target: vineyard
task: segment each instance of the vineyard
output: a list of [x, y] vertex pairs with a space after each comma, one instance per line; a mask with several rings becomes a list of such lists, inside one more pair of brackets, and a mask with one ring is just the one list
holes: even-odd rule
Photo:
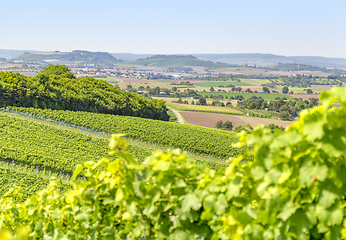
[[[0, 125], [1, 129], [0, 140], [1, 145], [0, 150], [0, 177], [0, 194], [4, 194], [12, 184], [23, 187], [24, 199], [37, 191], [43, 189], [49, 182], [49, 178], [54, 177], [68, 182], [76, 166], [90, 160], [96, 160], [108, 156], [108, 140], [106, 135], [104, 138], [100, 135], [92, 136], [70, 131], [63, 130], [58, 128], [16, 118], [1, 114], [0, 117]], [[154, 150], [141, 146], [129, 145], [128, 152], [132, 154], [141, 162]], [[226, 165], [219, 163], [197, 160], [195, 161], [199, 164], [206, 165], [216, 170]], [[25, 181], [27, 181], [32, 188], [25, 186]]]
[[[22, 198], [18, 198], [18, 201], [22, 201], [26, 199], [37, 192], [44, 189], [49, 185], [50, 179], [46, 177], [38, 176], [33, 173], [30, 174], [26, 172], [19, 172], [15, 170], [7, 169], [0, 168], [0, 181], [1, 185], [0, 190], [0, 195], [2, 196], [10, 190], [17, 187], [21, 187], [21, 194], [23, 194]], [[66, 183], [61, 183], [60, 191], [64, 192], [64, 191], [71, 188], [70, 184]]]
[[[269, 129], [257, 128], [250, 134], [243, 134], [239, 137], [238, 148], [243, 149], [243, 154], [230, 160], [227, 168], [216, 171], [201, 165], [196, 165], [194, 159], [177, 149], [166, 152], [157, 150], [140, 164], [133, 155], [127, 152], [128, 145], [122, 135], [115, 135], [109, 140], [110, 156], [96, 162], [90, 161], [77, 165], [71, 179], [71, 189], [61, 194], [59, 182], [52, 182], [47, 188], [32, 196], [26, 201], [19, 204], [15, 201], [20, 195], [19, 191], [9, 191], [4, 198], [0, 200], [0, 234], [21, 236], [21, 239], [172, 239], [186, 240], [193, 239], [322, 239], [346, 239], [346, 180], [345, 176], [346, 164], [346, 88], [334, 88], [327, 92], [321, 94], [321, 105], [303, 111], [298, 121], [290, 126], [283, 132], [271, 133]], [[83, 181], [74, 180], [81, 175], [87, 178]], [[251, 157], [252, 161], [243, 161]], [[336, 101], [339, 105], [333, 106]]]
[[242, 152], [238, 149], [232, 147], [232, 143], [236, 143], [239, 139], [235, 133], [219, 130], [176, 123], [172, 123], [134, 117], [110, 115], [111, 114], [99, 114], [87, 112], [78, 112], [55, 110], [45, 110], [30, 108], [7, 107], [6, 111], [16, 111], [59, 121], [80, 126], [102, 132], [111, 133], [123, 133], [129, 138], [134, 139], [138, 139], [142, 141], [159, 144], [166, 147], [183, 149], [190, 152], [217, 156], [223, 158], [237, 156]]

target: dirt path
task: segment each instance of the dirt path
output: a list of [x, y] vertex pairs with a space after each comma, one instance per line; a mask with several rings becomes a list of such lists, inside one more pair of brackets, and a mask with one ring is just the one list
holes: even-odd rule
[[178, 118], [178, 122], [182, 124], [185, 124], [184, 120], [179, 112], [175, 110], [171, 109], [177, 117]]
[[233, 125], [233, 128], [239, 125], [245, 125], [249, 124], [253, 127], [255, 127], [259, 124], [267, 125], [271, 123], [273, 123], [280, 126], [285, 127], [286, 127], [294, 122], [290, 121], [283, 121], [271, 119], [255, 118], [251, 117], [237, 116], [233, 115], [217, 114], [208, 113], [192, 112], [180, 112], [180, 113], [188, 124], [206, 127], [213, 128], [215, 128], [216, 122], [221, 121], [219, 120], [226, 121], [231, 121]]

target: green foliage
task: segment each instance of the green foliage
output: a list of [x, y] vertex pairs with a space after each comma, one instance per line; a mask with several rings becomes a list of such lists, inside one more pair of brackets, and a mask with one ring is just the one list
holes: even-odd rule
[[308, 108], [311, 108], [318, 105], [319, 103], [318, 99], [312, 98], [309, 100], [300, 101], [294, 100], [284, 101], [284, 100], [279, 98], [279, 99], [272, 101], [268, 102], [261, 98], [257, 99], [247, 99], [241, 102], [239, 102], [237, 106], [242, 109], [256, 109], [258, 110], [267, 108], [270, 111], [276, 112], [280, 113], [282, 119], [289, 119], [297, 116], [298, 112]]
[[54, 109], [78, 111], [83, 111], [132, 116], [162, 120], [168, 121], [167, 108], [162, 100], [150, 100], [137, 94], [123, 91], [115, 87], [103, 80], [87, 77], [81, 78], [77, 78], [70, 72], [66, 66], [61, 66], [57, 65], [48, 67], [35, 77], [27, 77], [17, 73], [7, 72], [0, 72], [0, 107], [10, 106], [31, 107], [46, 109]]
[[[285, 132], [272, 133], [269, 129], [255, 128], [252, 134], [241, 135], [238, 147], [253, 146], [245, 149], [244, 154], [232, 160], [227, 168], [218, 172], [209, 169], [196, 166], [191, 159], [177, 149], [166, 153], [157, 151], [146, 159], [142, 165], [138, 164], [134, 157], [124, 151], [128, 144], [119, 136], [115, 136], [110, 143], [112, 161], [105, 158], [97, 162], [85, 162], [83, 168], [78, 166], [74, 175], [81, 173], [88, 177], [87, 181], [72, 181], [73, 189], [61, 195], [55, 188], [58, 184], [53, 182], [49, 188], [40, 192], [21, 204], [16, 204], [11, 201], [11, 196], [17, 197], [18, 192], [9, 193], [0, 203], [0, 227], [15, 232], [25, 225], [30, 239], [165, 239], [233, 239], [346, 239], [346, 225], [345, 208], [346, 180], [345, 176], [346, 166], [346, 88], [334, 88], [321, 95], [321, 105], [304, 111], [298, 121], [287, 128]], [[337, 101], [341, 103], [339, 107], [331, 107]], [[242, 161], [251, 156], [254, 161]]]
[[232, 131], [233, 127], [233, 126], [232, 122], [228, 121], [227, 121], [223, 123], [223, 121], [221, 120], [217, 122], [215, 127], [219, 129], [225, 130]]
[[245, 125], [237, 125], [239, 126], [235, 127], [234, 132], [235, 132], [239, 133], [243, 131], [248, 134], [252, 132], [253, 131], [253, 127], [249, 124]]
[[[6, 169], [0, 168], [0, 195], [2, 196], [9, 191], [13, 190], [19, 186], [21, 190], [21, 195], [16, 200], [20, 202], [26, 199], [37, 192], [37, 191], [45, 189], [49, 185], [50, 179], [46, 177], [38, 176], [33, 173], [23, 172], [19, 172], [15, 170], [11, 169]], [[64, 192], [65, 191], [70, 188], [69, 183], [65, 183], [61, 185], [60, 190]]]
[[287, 94], [289, 92], [289, 88], [286, 86], [285, 85], [282, 89], [282, 93]]
[[265, 128], [270, 129], [273, 134], [276, 130], [277, 129], [281, 131], [284, 131], [285, 128], [283, 127], [281, 127], [273, 123], [266, 125]]
[[41, 74], [50, 75], [54, 75], [60, 78], [67, 78], [74, 79], [76, 78], [70, 70], [69, 68], [64, 65], [49, 65], [51, 66], [47, 67], [41, 71]]

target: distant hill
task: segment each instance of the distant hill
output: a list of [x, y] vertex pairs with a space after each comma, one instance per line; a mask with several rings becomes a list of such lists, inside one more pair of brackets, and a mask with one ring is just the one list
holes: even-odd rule
[[143, 59], [139, 59], [135, 61], [131, 61], [122, 63], [121, 65], [130, 66], [142, 66], [151, 67], [172, 68], [193, 67], [210, 68], [210, 69], [223, 67], [227, 67], [227, 65], [225, 64], [212, 62], [210, 61], [205, 61], [197, 58], [191, 55], [154, 55]]
[[293, 57], [289, 57], [292, 61], [301, 63], [320, 67], [333, 68], [345, 69], [346, 71], [346, 59], [344, 58], [333, 58], [309, 56], [297, 56]]
[[247, 64], [252, 66], [265, 67], [273, 65], [291, 63], [296, 63], [326, 68], [331, 68], [346, 69], [346, 58], [332, 58], [313, 56], [284, 56], [272, 54], [251, 53], [229, 54], [200, 54], [198, 53], [190, 55], [165, 55], [143, 54], [121, 53], [95, 52], [76, 50], [70, 53], [56, 52], [45, 52], [22, 50], [10, 50], [0, 49], [0, 58], [4, 58], [16, 60], [22, 60], [26, 62], [37, 62], [55, 64], [94, 64], [105, 65], [116, 64], [122, 61], [127, 61], [126, 65], [144, 66], [150, 64], [154, 66], [167, 68], [172, 67], [196, 66], [210, 68], [216, 68], [221, 66], [214, 64], [222, 63], [236, 65], [243, 65]]
[[316, 66], [319, 67], [333, 68], [346, 69], [346, 59], [342, 58], [332, 58], [309, 56], [296, 56], [290, 57], [271, 54], [249, 53], [245, 53], [243, 54], [193, 54], [193, 56], [206, 61], [210, 61], [221, 62], [229, 64], [237, 64], [242, 65], [246, 64], [260, 66], [266, 66], [275, 65], [281, 63], [297, 63]]
[[279, 71], [318, 71], [331, 74], [332, 75], [344, 75], [346, 74], [346, 70], [339, 69], [333, 68], [319, 67], [305, 64], [291, 63], [281, 63], [279, 64], [273, 65], [266, 67], [262, 67], [264, 68]]
[[10, 50], [0, 49], [0, 58], [4, 58], [9, 59], [17, 57], [22, 55], [27, 52], [32, 52], [30, 53], [37, 52], [39, 51], [24, 50]]
[[222, 63], [233, 64], [244, 65], [246, 64], [260, 66], [267, 66], [280, 63], [289, 63], [293, 62], [286, 57], [272, 54], [268, 54], [251, 53], [247, 54], [192, 54], [199, 59], [201, 59], [207, 61], [224, 62]]
[[17, 57], [12, 60], [22, 60], [24, 63], [29, 62], [37, 62], [53, 64], [81, 64], [81, 65], [85, 64], [106, 65], [113, 65], [121, 62], [115, 58], [110, 54], [106, 52], [94, 52], [78, 50], [74, 50], [73, 52], [57, 52], [45, 53], [41, 52], [37, 53], [27, 53], [23, 55]]
[[125, 53], [111, 53], [111, 55], [117, 59], [124, 61], [136, 61], [136, 60], [145, 58], [155, 55], [153, 54], [141, 54]]

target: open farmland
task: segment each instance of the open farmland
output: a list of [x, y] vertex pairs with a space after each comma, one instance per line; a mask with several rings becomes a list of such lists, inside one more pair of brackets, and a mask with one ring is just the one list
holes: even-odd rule
[[180, 112], [180, 113], [188, 124], [206, 127], [211, 128], [215, 128], [216, 122], [221, 121], [219, 120], [226, 121], [231, 121], [233, 125], [233, 127], [235, 127], [239, 125], [245, 125], [249, 124], [253, 127], [255, 127], [259, 124], [267, 125], [271, 123], [273, 123], [280, 126], [285, 127], [286, 127], [294, 122], [288, 121], [283, 121], [271, 119], [256, 118], [250, 117], [241, 116], [237, 116], [221, 114], [204, 113], [192, 112]]
[[228, 98], [238, 96], [240, 95], [244, 97], [244, 99], [247, 99], [253, 97], [251, 96], [261, 97], [265, 100], [275, 100], [275, 98], [279, 97], [281, 98], [286, 97], [288, 100], [293, 98], [295, 98], [290, 95], [283, 94], [279, 93], [246, 93], [228, 92], [201, 92], [200, 94], [208, 97], [211, 95], [217, 96], [221, 95], [224, 97], [226, 97], [227, 95]]
[[169, 102], [165, 103], [171, 108], [179, 111], [183, 111], [200, 112], [216, 113], [227, 114], [242, 115], [244, 114], [240, 111], [236, 109], [228, 107], [207, 106], [197, 105], [191, 105], [176, 103], [167, 103]]
[[207, 87], [217, 87], [221, 86], [226, 87], [230, 85], [237, 86], [252, 86], [252, 84], [249, 84], [245, 82], [227, 81], [209, 81], [207, 82], [198, 82], [192, 83], [196, 86]]

